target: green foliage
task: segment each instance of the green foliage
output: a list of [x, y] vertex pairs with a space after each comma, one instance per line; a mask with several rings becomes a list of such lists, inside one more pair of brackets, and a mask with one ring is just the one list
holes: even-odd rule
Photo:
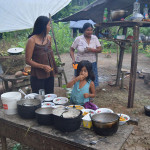
[[145, 26], [145, 28], [143, 27], [141, 28], [140, 29], [140, 33], [142, 33], [147, 36], [150, 36], [150, 28], [146, 28]]
[[57, 56], [54, 56], [54, 57], [56, 64], [57, 68], [58, 67], [62, 65], [62, 63]]
[[[10, 32], [6, 32], [2, 34], [2, 39], [0, 41], [0, 49], [1, 47], [0, 54], [2, 56], [8, 56], [9, 54], [8, 55], [7, 51], [9, 48], [20, 47], [25, 49], [26, 44], [28, 37], [28, 36], [31, 32], [31, 29], [26, 29], [28, 30], [23, 30]], [[25, 53], [24, 51], [23, 53]]]
[[150, 45], [147, 45], [145, 50], [146, 52], [146, 56], [149, 57], [150, 57]]
[[[69, 28], [69, 24], [64, 23], [60, 22], [58, 24], [54, 23], [53, 24], [54, 32], [57, 44], [57, 46], [59, 53], [65, 53], [70, 51], [70, 47], [73, 41], [73, 39], [71, 35], [71, 29]], [[56, 49], [54, 41], [52, 44], [52, 48], [56, 53]], [[51, 34], [52, 36], [52, 33]]]

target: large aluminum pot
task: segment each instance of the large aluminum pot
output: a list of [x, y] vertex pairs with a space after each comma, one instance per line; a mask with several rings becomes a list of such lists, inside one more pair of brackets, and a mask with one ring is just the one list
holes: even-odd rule
[[99, 113], [101, 114], [96, 114], [91, 117], [94, 131], [98, 134], [103, 136], [107, 136], [112, 135], [117, 132], [119, 124], [119, 116], [117, 114], [111, 113]]
[[55, 128], [61, 131], [66, 132], [71, 132], [76, 130], [80, 128], [81, 122], [82, 113], [81, 111], [74, 108], [64, 108], [61, 107], [57, 108], [53, 110], [54, 120], [54, 124]]
[[128, 11], [122, 10], [111, 10], [110, 13], [110, 17], [111, 21], [120, 21], [121, 18], [124, 18], [128, 16], [128, 12], [127, 14]]
[[52, 112], [54, 108], [50, 107], [48, 108], [39, 108], [35, 111], [36, 115], [37, 122], [41, 125], [52, 125], [53, 123], [54, 118]]
[[35, 118], [35, 110], [41, 107], [41, 101], [40, 100], [32, 99], [23, 99], [25, 100], [21, 100], [17, 102], [17, 109], [18, 113], [22, 118], [26, 119], [30, 119]]

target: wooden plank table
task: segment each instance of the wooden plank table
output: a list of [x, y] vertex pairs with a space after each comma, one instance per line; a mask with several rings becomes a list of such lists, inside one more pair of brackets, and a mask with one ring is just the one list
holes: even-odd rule
[[0, 109], [0, 134], [2, 145], [2, 150], [6, 150], [6, 138], [9, 138], [28, 146], [36, 149], [37, 150], [52, 150], [50, 149], [57, 150], [111, 150], [120, 150], [126, 140], [131, 133], [134, 127], [135, 126], [129, 125], [125, 125], [119, 126], [117, 133], [112, 136], [108, 136], [107, 139], [107, 143], [103, 141], [99, 141], [96, 145], [90, 145], [89, 142], [95, 140], [99, 139], [101, 136], [97, 135], [93, 130], [86, 129], [81, 126], [77, 131], [73, 132], [66, 132], [64, 133], [55, 129], [53, 126], [44, 126], [38, 125], [35, 119], [29, 120], [22, 119], [17, 115], [8, 115], [4, 114], [3, 109]]
[[0, 75], [0, 77], [4, 82], [6, 92], [10, 91], [10, 89], [8, 83], [9, 82], [11, 82], [12, 86], [12, 90], [15, 90], [21, 87], [30, 85], [30, 76], [29, 75], [27, 76], [15, 77], [15, 75]]
[[[0, 77], [4, 82], [6, 92], [10, 91], [17, 90], [22, 87], [24, 87], [30, 85], [30, 75], [27, 76], [15, 77], [15, 75], [5, 75], [1, 74]], [[62, 75], [63, 71], [55, 75], [55, 78], [58, 78], [58, 86], [61, 87], [62, 87]], [[7, 83], [11, 82], [12, 86], [10, 90], [9, 85], [9, 84]]]

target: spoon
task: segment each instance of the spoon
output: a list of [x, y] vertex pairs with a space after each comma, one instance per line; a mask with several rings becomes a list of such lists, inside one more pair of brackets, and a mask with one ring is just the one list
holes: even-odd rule
[[19, 89], [18, 91], [24, 95], [25, 96], [27, 95], [22, 91], [24, 90]]
[[99, 141], [104, 141], [106, 143], [110, 143], [107, 141], [106, 140], [107, 137], [104, 137], [97, 140], [94, 140], [90, 142], [90, 145], [94, 145]]

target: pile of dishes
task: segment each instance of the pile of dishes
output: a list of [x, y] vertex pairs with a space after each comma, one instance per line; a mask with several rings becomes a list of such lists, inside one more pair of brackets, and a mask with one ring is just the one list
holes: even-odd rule
[[20, 104], [18, 101], [18, 114], [23, 118], [29, 119], [34, 118], [36, 117], [37, 121], [40, 125], [54, 125], [55, 128], [61, 131], [68, 132], [74, 131], [80, 128], [80, 126], [83, 119], [83, 125], [85, 128], [89, 128], [93, 127], [94, 130], [97, 134], [107, 136], [107, 135], [111, 135], [117, 132], [118, 128], [118, 125], [122, 125], [126, 123], [130, 118], [128, 115], [122, 114], [115, 114], [112, 109], [106, 108], [100, 108], [95, 111], [96, 110], [89, 109], [85, 109], [83, 106], [79, 105], [69, 105], [69, 101], [67, 97], [59, 97], [58, 98], [56, 94], [48, 94], [44, 96], [35, 93], [31, 93], [31, 94], [26, 95], [24, 100], [21, 100]]

